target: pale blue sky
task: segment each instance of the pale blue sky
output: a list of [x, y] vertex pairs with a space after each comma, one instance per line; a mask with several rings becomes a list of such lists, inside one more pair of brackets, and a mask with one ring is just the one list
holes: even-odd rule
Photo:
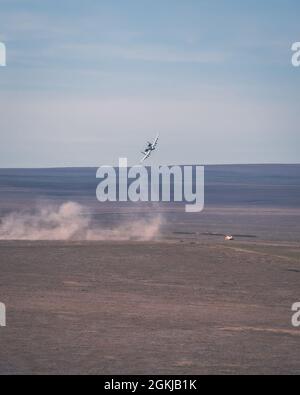
[[149, 139], [159, 131], [161, 135], [160, 148], [153, 160], [162, 163], [266, 163], [270, 162], [291, 163], [300, 162], [299, 106], [300, 102], [300, 70], [291, 66], [291, 44], [300, 40], [300, 0], [235, 1], [231, 0], [84, 0], [0, 0], [0, 40], [7, 45], [7, 68], [0, 68], [0, 167], [91, 166], [116, 163], [119, 156], [127, 156], [132, 164], [137, 162], [145, 140]]

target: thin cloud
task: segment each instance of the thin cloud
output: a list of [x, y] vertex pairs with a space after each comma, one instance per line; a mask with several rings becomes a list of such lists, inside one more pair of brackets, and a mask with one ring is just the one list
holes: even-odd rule
[[56, 55], [58, 58], [72, 60], [78, 62], [85, 62], [90, 61], [97, 62], [105, 60], [118, 60], [139, 62], [168, 63], [177, 63], [216, 64], [225, 62], [228, 57], [226, 53], [201, 50], [186, 50], [178, 49], [166, 46], [142, 45], [144, 46], [125, 45], [121, 46], [112, 44], [88, 44], [73, 43], [69, 44], [65, 44], [55, 47], [49, 48], [48, 53], [49, 57]]
[[130, 46], [124, 47], [113, 45], [108, 46], [104, 45], [94, 49], [104, 56], [109, 56], [126, 60], [168, 63], [216, 63], [223, 62], [226, 58], [225, 54], [214, 52], [199, 51], [181, 50], [173, 48], [161, 46]]

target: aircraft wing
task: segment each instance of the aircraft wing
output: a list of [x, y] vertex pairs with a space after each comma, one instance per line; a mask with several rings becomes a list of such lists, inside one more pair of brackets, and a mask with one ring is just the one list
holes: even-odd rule
[[157, 144], [158, 144], [159, 136], [158, 134], [153, 143], [153, 147], [156, 148]]
[[143, 162], [147, 159], [148, 159], [151, 154], [151, 151], [148, 151], [145, 155], [141, 160], [141, 162]]

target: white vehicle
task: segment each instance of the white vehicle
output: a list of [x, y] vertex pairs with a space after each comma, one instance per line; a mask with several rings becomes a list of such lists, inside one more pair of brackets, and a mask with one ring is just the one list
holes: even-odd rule
[[149, 142], [145, 149], [142, 153], [144, 156], [141, 160], [141, 162], [143, 162], [150, 157], [153, 151], [155, 151], [156, 148], [158, 143], [159, 136], [158, 134], [153, 143]]

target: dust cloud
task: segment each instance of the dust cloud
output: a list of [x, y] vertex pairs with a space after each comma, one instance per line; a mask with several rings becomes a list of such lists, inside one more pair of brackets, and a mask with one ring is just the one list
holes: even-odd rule
[[117, 226], [113, 228], [108, 228], [92, 227], [92, 216], [84, 206], [73, 202], [68, 202], [58, 206], [51, 206], [45, 205], [36, 209], [35, 212], [13, 212], [0, 219], [0, 240], [50, 240], [61, 240], [65, 241], [72, 240], [80, 241], [131, 240], [137, 240], [146, 241], [151, 240], [159, 236], [161, 225], [161, 217], [158, 216], [150, 220], [145, 220], [129, 221]]

